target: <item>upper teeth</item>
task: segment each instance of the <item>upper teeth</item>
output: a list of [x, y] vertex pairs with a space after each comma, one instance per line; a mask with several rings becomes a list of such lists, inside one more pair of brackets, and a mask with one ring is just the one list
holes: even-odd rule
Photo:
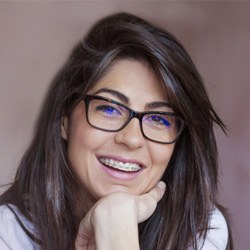
[[127, 163], [122, 162], [112, 159], [104, 158], [100, 158], [100, 162], [101, 162], [106, 165], [110, 166], [110, 167], [125, 171], [131, 171], [129, 172], [136, 171], [137, 171], [141, 169], [140, 165], [139, 165], [135, 163], [131, 163], [125, 162]]

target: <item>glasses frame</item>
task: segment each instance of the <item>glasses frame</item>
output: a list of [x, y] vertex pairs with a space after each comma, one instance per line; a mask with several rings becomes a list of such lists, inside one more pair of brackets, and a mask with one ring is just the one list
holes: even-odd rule
[[[113, 100], [113, 99], [95, 95], [86, 95], [83, 99], [86, 109], [86, 119], [89, 125], [96, 129], [108, 132], [118, 132], [120, 131], [127, 126], [127, 125], [133, 118], [137, 118], [139, 121], [141, 133], [142, 133], [143, 137], [151, 141], [162, 144], [171, 144], [175, 142], [179, 137], [183, 130], [185, 126], [185, 123], [183, 119], [172, 112], [154, 111], [137, 112], [125, 105], [117, 101]], [[101, 128], [92, 124], [89, 120], [89, 105], [91, 101], [92, 100], [102, 100], [106, 101], [110, 103], [113, 103], [122, 107], [129, 111], [129, 116], [126, 122], [118, 129], [107, 129]], [[169, 142], [165, 142], [159, 141], [152, 139], [145, 135], [145, 134], [143, 130], [143, 126], [142, 121], [144, 116], [149, 114], [155, 114], [166, 115], [174, 117], [180, 121], [180, 126], [177, 134], [175, 139]]]

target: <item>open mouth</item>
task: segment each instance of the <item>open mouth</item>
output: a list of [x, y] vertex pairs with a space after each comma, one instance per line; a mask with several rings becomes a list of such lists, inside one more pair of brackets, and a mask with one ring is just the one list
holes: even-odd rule
[[109, 168], [110, 168], [121, 171], [126, 172], [137, 172], [141, 170], [142, 168], [142, 166], [136, 163], [124, 162], [123, 162], [116, 160], [108, 158], [104, 158], [102, 157], [98, 159], [102, 164]]

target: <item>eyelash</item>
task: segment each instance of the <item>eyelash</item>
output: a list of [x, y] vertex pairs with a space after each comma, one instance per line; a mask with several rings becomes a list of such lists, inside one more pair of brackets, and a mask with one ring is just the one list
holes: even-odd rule
[[[110, 105], [100, 105], [102, 106], [97, 106], [96, 109], [98, 111], [108, 112], [107, 113], [109, 112], [109, 113], [114, 113], [114, 111], [119, 114], [121, 114], [118, 110], [118, 109]], [[110, 112], [110, 109], [112, 109], [112, 111]]]

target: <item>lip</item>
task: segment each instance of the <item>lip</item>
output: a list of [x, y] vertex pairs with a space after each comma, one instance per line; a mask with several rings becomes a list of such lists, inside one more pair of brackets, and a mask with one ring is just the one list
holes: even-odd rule
[[[129, 158], [121, 157], [117, 156], [105, 155], [100, 155], [96, 156], [101, 168], [105, 173], [111, 177], [122, 180], [132, 180], [136, 178], [137, 176], [141, 174], [146, 167], [142, 162]], [[107, 158], [111, 159], [125, 163], [133, 163], [137, 164], [141, 166], [141, 168], [139, 171], [133, 172], [127, 172], [113, 168], [110, 168], [103, 164], [100, 160], [100, 158]]]

